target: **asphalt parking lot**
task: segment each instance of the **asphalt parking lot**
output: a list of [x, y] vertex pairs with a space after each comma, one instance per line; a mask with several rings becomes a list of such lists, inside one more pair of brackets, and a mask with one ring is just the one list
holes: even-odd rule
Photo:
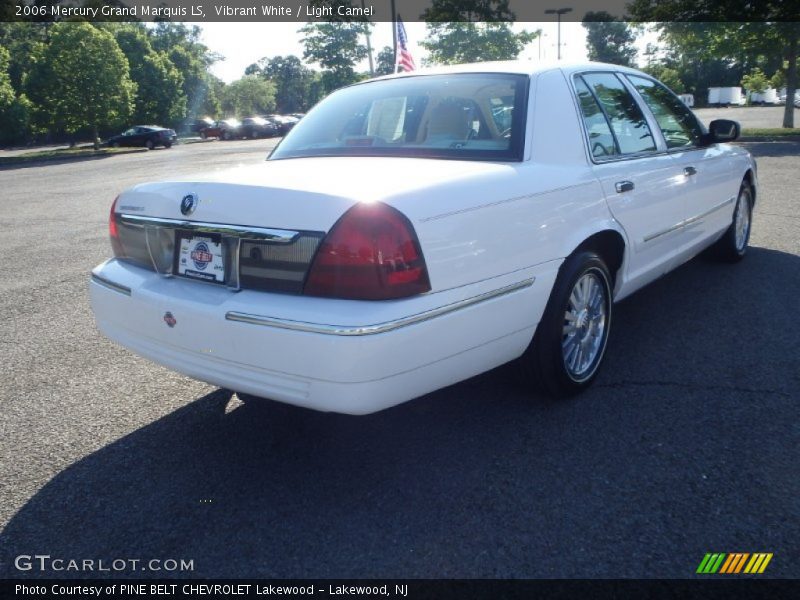
[[106, 215], [117, 192], [138, 182], [256, 162], [264, 158], [272, 141], [197, 144], [92, 160], [0, 170], [0, 347], [3, 356], [0, 384], [0, 577], [77, 576], [73, 573], [17, 571], [13, 558], [26, 553], [71, 559], [192, 559], [192, 573], [124, 572], [128, 576], [187, 575], [201, 577], [692, 577], [705, 552], [773, 552], [766, 576], [800, 578], [800, 199], [798, 193], [800, 142], [747, 143], [758, 159], [760, 184], [749, 257], [738, 265], [720, 265], [701, 256], [618, 305], [606, 364], [594, 387], [579, 398], [558, 404], [527, 396], [507, 366], [375, 415], [356, 417], [318, 413], [271, 403], [242, 404], [223, 391], [156, 366], [107, 341], [94, 328], [87, 292], [89, 270], [110, 255]]
[[[704, 108], [694, 110], [695, 114], [707, 124], [713, 119], [730, 119], [738, 121], [743, 128], [781, 128], [785, 108], [781, 106], [752, 106], [748, 107], [733, 106], [729, 107]], [[800, 127], [800, 109], [794, 108], [795, 128]]]

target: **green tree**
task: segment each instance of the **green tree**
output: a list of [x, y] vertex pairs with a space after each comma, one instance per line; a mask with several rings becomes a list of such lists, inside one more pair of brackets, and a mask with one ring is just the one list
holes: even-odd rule
[[376, 76], [386, 75], [394, 73], [395, 67], [395, 58], [393, 48], [389, 46], [385, 46], [377, 55], [375, 72]]
[[17, 95], [11, 81], [8, 71], [10, 60], [9, 52], [4, 47], [0, 45], [0, 144], [10, 144], [24, 141], [29, 132], [29, 121], [30, 103], [24, 95]]
[[225, 114], [243, 117], [273, 112], [275, 108], [275, 86], [270, 82], [256, 75], [247, 75], [229, 84], [224, 89], [222, 96], [222, 107]]
[[298, 57], [290, 55], [261, 59], [257, 65], [250, 65], [256, 69], [247, 68], [252, 72], [266, 78], [275, 85], [275, 100], [278, 112], [283, 113], [305, 112], [319, 100], [319, 85], [315, 85], [319, 79], [319, 74], [302, 64]]
[[471, 21], [476, 22], [513, 22], [516, 18], [515, 14], [509, 10], [509, 0], [433, 0], [432, 4], [422, 13], [422, 19], [428, 23], [439, 22]]
[[219, 80], [209, 73], [209, 68], [222, 57], [212, 52], [199, 41], [201, 30], [196, 26], [189, 27], [181, 23], [172, 23], [160, 22], [153, 28], [148, 30], [152, 47], [156, 52], [164, 52], [183, 78], [182, 89], [187, 105], [187, 121], [202, 115], [217, 115], [220, 111], [220, 99], [216, 92], [221, 88]]
[[586, 30], [586, 44], [589, 60], [628, 66], [636, 66], [635, 60], [637, 51], [634, 45], [636, 38], [636, 31], [630, 24], [617, 20], [607, 12], [602, 11], [598, 12], [587, 12], [581, 24]]
[[2, 46], [0, 46], [0, 109], [9, 105], [13, 102], [15, 95], [14, 89], [11, 83], [8, 71], [10, 60], [9, 52]]
[[777, 90], [781, 90], [782, 88], [786, 87], [785, 69], [780, 69], [775, 72], [769, 81], [771, 87]]
[[45, 127], [60, 129], [73, 135], [82, 130], [90, 129], [97, 148], [99, 129], [120, 125], [132, 112], [136, 85], [130, 80], [128, 61], [111, 34], [84, 22], [66, 22], [54, 24], [50, 32], [50, 44], [41, 48], [33, 58], [34, 63], [26, 82], [28, 95], [35, 105], [34, 117]]
[[14, 89], [18, 90], [22, 88], [23, 80], [31, 66], [31, 58], [39, 44], [46, 44], [49, 40], [48, 30], [52, 27], [52, 23], [27, 22], [0, 22], [0, 44], [8, 50], [10, 56], [8, 71]]
[[304, 59], [317, 64], [322, 68], [322, 82], [326, 93], [358, 81], [362, 78], [356, 71], [356, 64], [367, 57], [367, 48], [361, 42], [361, 37], [367, 33], [370, 27], [369, 23], [335, 21], [337, 22], [320, 22], [307, 24], [300, 30], [303, 35]]
[[537, 38], [539, 32], [523, 31], [515, 34], [510, 25], [515, 19], [515, 15], [510, 11], [508, 0], [433, 0], [432, 5], [424, 11], [422, 16], [426, 23], [427, 36], [420, 44], [429, 52], [428, 62], [434, 64], [456, 64], [460, 63], [515, 59], [528, 43]]
[[[783, 127], [794, 127], [794, 110], [793, 101], [797, 82], [798, 45], [800, 41], [800, 25], [797, 21], [797, 3], [772, 0], [756, 3], [745, 0], [729, 0], [725, 3], [716, 3], [705, 0], [690, 2], [683, 0], [633, 0], [629, 7], [632, 17], [639, 21], [656, 22], [663, 41], [667, 43], [678, 57], [688, 56], [699, 62], [722, 61], [736, 77], [734, 86], [755, 66], [766, 72], [782, 70], [786, 81], [787, 99], [784, 110]], [[676, 22], [676, 14], [682, 19]]]
[[757, 67], [753, 69], [742, 78], [741, 83], [742, 87], [749, 93], [753, 93], [760, 94], [766, 91], [770, 85], [770, 81], [760, 68]]
[[682, 93], [687, 89], [681, 80], [679, 71], [662, 63], [655, 63], [642, 69], [657, 79], [673, 91], [677, 93]]
[[430, 53], [427, 61], [431, 64], [453, 64], [516, 59], [525, 46], [538, 36], [538, 32], [523, 31], [519, 33], [513, 32], [509, 23], [487, 22], [450, 22], [448, 23], [430, 23], [426, 24], [427, 34], [426, 39], [419, 44]]
[[158, 52], [153, 49], [144, 27], [139, 25], [125, 25], [117, 29], [115, 37], [120, 47], [128, 59], [131, 78], [137, 85], [133, 120], [140, 123], [153, 123], [175, 125], [185, 117], [186, 109], [186, 100], [183, 90], [183, 77], [164, 52]]

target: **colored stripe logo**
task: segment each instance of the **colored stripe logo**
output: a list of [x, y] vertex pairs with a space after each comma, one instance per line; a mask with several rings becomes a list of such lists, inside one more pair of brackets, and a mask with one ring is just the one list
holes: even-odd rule
[[762, 574], [773, 557], [773, 553], [707, 553], [697, 568], [696, 573], [701, 574], [738, 574], [742, 573], [749, 574]]

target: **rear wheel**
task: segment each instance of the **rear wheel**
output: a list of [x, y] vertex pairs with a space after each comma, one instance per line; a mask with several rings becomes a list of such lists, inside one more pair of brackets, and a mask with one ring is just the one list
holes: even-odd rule
[[145, 145], [148, 150], [153, 150], [155, 146], [154, 142], [151, 140], [147, 140]]
[[228, 141], [232, 139], [232, 136], [230, 132], [229, 131], [225, 131], [222, 136], [223, 140], [224, 140]]
[[205, 140], [206, 138], [207, 140], [207, 133], [205, 131], [201, 131], [200, 134], [201, 139]]
[[606, 348], [611, 324], [612, 308], [612, 292], [611, 277], [605, 262], [595, 252], [583, 251], [570, 256], [565, 262], [556, 280], [549, 300], [530, 346], [519, 361], [523, 377], [527, 382], [551, 397], [566, 397], [579, 393], [589, 386], [599, 370]]
[[753, 193], [752, 188], [747, 181], [743, 182], [738, 195], [731, 225], [714, 247], [719, 258], [728, 262], [737, 262], [745, 256], [749, 241], [752, 217]]

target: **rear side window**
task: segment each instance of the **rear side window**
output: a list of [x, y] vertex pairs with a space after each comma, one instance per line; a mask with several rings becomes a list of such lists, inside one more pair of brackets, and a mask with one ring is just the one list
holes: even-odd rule
[[606, 157], [618, 155], [619, 151], [609, 124], [595, 98], [585, 83], [580, 77], [575, 77], [575, 86], [585, 126], [589, 140], [590, 150], [593, 157], [599, 159]]
[[652, 133], [638, 104], [619, 79], [613, 73], [587, 73], [583, 78], [598, 100], [607, 116], [618, 145], [620, 153], [624, 155], [655, 151], [656, 147]]
[[664, 136], [668, 149], [692, 147], [697, 145], [703, 132], [693, 114], [676, 96], [665, 87], [652, 80], [636, 76], [628, 75], [629, 79], [641, 96], [652, 112]]

